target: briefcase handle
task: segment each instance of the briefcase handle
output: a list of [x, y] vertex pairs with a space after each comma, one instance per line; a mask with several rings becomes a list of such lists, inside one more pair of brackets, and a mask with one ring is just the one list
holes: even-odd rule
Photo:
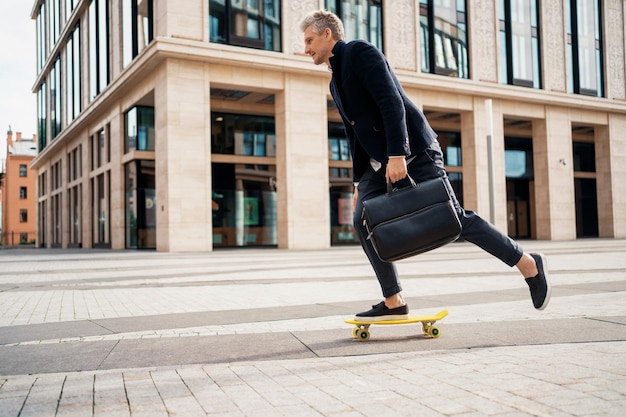
[[[388, 178], [387, 180], [387, 194], [390, 194], [395, 191], [399, 190], [398, 188], [394, 188], [393, 185], [393, 184]], [[417, 184], [416, 183], [408, 173], [407, 172], [407, 176], [401, 180], [399, 181], [406, 179], [407, 177], [411, 184], [410, 186], [412, 187], [416, 187]], [[401, 188], [405, 188], [407, 187], [403, 187]]]

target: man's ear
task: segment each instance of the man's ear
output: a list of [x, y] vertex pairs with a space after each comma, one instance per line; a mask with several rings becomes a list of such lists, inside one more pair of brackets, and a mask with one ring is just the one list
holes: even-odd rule
[[327, 39], [333, 37], [332, 32], [330, 28], [325, 28], [324, 33], [325, 34]]

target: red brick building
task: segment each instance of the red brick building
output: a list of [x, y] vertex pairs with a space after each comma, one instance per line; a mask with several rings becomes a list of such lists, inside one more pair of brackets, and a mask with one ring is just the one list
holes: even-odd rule
[[7, 151], [4, 174], [1, 187], [2, 205], [2, 234], [1, 239], [2, 245], [15, 245], [35, 242], [36, 236], [36, 203], [37, 199], [36, 190], [37, 172], [28, 168], [37, 153], [37, 139], [35, 134], [32, 139], [22, 138], [21, 132], [17, 132], [14, 139], [11, 129], [7, 133]]

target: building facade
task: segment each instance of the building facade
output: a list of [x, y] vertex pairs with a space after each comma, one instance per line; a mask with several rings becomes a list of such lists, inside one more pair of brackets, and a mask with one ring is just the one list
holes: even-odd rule
[[325, 65], [316, 67], [305, 54], [299, 23], [308, 12], [324, 7], [337, 13], [344, 22], [347, 39], [363, 38], [382, 49], [410, 97], [421, 107], [440, 137], [451, 181], [465, 209], [474, 210], [514, 238], [565, 240], [587, 237], [626, 237], [626, 186], [623, 161], [626, 156], [625, 2], [617, 0], [300, 0], [36, 0], [32, 13], [37, 29], [37, 74], [34, 91], [38, 96], [39, 152], [31, 166], [37, 171], [38, 246], [47, 247], [155, 248], [160, 251], [210, 251], [217, 247], [268, 246], [297, 249], [322, 248], [355, 241], [351, 223], [352, 176], [348, 143], [328, 90], [330, 75]]
[[9, 130], [7, 134], [7, 150], [6, 159], [3, 163], [3, 174], [0, 186], [1, 190], [0, 195], [2, 203], [0, 208], [2, 212], [0, 217], [2, 226], [0, 230], [1, 243], [5, 246], [11, 246], [23, 244], [33, 244], [36, 240], [36, 203], [37, 171], [28, 167], [37, 154], [37, 141], [36, 136], [32, 138], [23, 138], [21, 132], [17, 132], [14, 139], [13, 132]]

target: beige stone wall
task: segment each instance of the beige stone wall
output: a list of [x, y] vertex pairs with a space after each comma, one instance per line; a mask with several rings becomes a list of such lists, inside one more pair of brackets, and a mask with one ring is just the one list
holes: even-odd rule
[[412, 0], [390, 0], [385, 3], [385, 11], [382, 16], [384, 20], [383, 25], [385, 45], [384, 46], [385, 53], [390, 63], [394, 68], [416, 72], [421, 65], [419, 51], [420, 34], [419, 29], [419, 2]]
[[563, 0], [540, 1], [541, 12], [540, 16], [542, 24], [541, 48], [542, 52], [542, 66], [543, 70], [542, 75], [545, 90], [550, 91], [565, 92], [567, 87], [566, 84], [567, 77], [566, 64], [566, 38]]
[[603, 14], [605, 18], [604, 26], [606, 63], [606, 68], [607, 86], [606, 95], [608, 99], [622, 100], [626, 99], [625, 63], [625, 47], [626, 39], [624, 27], [626, 22], [624, 11], [625, 3], [620, 0], [606, 0], [602, 2], [604, 7]]
[[470, 48], [470, 74], [474, 80], [489, 82], [498, 82], [498, 77], [497, 64], [499, 51], [498, 46], [498, 25], [495, 4], [496, 0], [473, 0], [467, 2], [468, 10], [468, 15], [471, 20], [468, 25]]
[[609, 124], [598, 131], [596, 135], [596, 160], [599, 212], [599, 228], [601, 237], [609, 237], [622, 238], [626, 237], [626, 183], [623, 179], [626, 175], [626, 168], [623, 163], [626, 159], [626, 138], [623, 134], [626, 130], [626, 116], [609, 115]]
[[157, 251], [206, 251], [212, 249], [211, 198], [211, 167], [210, 138], [209, 73], [203, 63], [169, 59], [164, 62], [159, 70], [159, 79], [155, 88], [156, 172], [157, 208]]
[[278, 222], [279, 248], [305, 249], [330, 247], [330, 219], [328, 183], [328, 140], [326, 106], [326, 97], [327, 83], [320, 79], [312, 79], [305, 75], [285, 74], [285, 89], [276, 96]]

